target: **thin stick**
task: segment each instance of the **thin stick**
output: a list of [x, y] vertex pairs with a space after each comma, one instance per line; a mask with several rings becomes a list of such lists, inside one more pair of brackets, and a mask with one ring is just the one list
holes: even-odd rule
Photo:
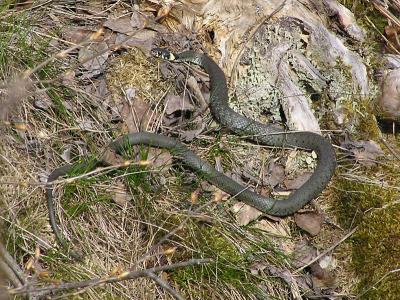
[[337, 246], [343, 242], [348, 238], [356, 231], [358, 227], [355, 227], [348, 233], [338, 241], [335, 243], [330, 247], [319, 255], [303, 266], [294, 271], [294, 274], [298, 273], [315, 262], [317, 261], [328, 253], [334, 250]]
[[380, 138], [381, 141], [393, 155], [394, 156], [399, 160], [400, 160], [400, 156], [387, 142], [384, 138]]
[[158, 276], [154, 274], [155, 273], [149, 271], [145, 271], [147, 275], [146, 276], [152, 279], [161, 287], [173, 296], [175, 299], [180, 300], [185, 300], [182, 296], [165, 281]]
[[147, 277], [149, 272], [153, 273], [157, 273], [163, 271], [168, 271], [189, 266], [193, 266], [198, 265], [207, 264], [213, 261], [210, 257], [205, 259], [193, 259], [186, 261], [173, 264], [160, 266], [142, 270], [126, 271], [119, 275], [111, 276], [106, 276], [80, 281], [62, 283], [58, 284], [54, 284], [42, 287], [38, 287], [36, 288], [30, 285], [24, 285], [23, 287], [9, 290], [10, 295], [29, 294], [37, 294], [38, 293], [43, 296], [56, 292], [69, 289], [77, 289], [90, 287], [102, 285], [108, 283], [120, 282], [121, 281], [133, 279], [134, 280], [143, 277]]
[[[0, 263], [2, 262], [5, 264], [0, 266], [3, 267], [6, 274], [13, 283], [15, 285], [20, 286], [26, 282], [26, 279], [23, 272], [16, 261], [14, 259], [9, 253], [3, 245], [4, 244], [0, 244]], [[17, 279], [17, 282], [16, 280], [12, 279]]]
[[384, 275], [378, 280], [368, 288], [364, 291], [361, 294], [357, 295], [355, 299], [359, 299], [369, 291], [377, 285], [387, 277], [392, 274], [399, 272], [400, 272], [400, 269], [395, 269], [388, 272]]

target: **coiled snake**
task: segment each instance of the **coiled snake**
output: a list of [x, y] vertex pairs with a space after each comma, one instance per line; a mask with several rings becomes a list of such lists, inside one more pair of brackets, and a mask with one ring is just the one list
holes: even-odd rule
[[[330, 142], [318, 134], [310, 132], [285, 132], [280, 128], [270, 125], [260, 123], [242, 116], [228, 106], [228, 93], [225, 75], [216, 63], [206, 55], [190, 51], [174, 54], [165, 49], [155, 48], [151, 53], [156, 57], [175, 62], [189, 62], [200, 66], [210, 75], [210, 108], [214, 117], [220, 124], [233, 132], [257, 143], [279, 147], [297, 147], [316, 151], [318, 158], [318, 164], [309, 180], [284, 200], [279, 200], [264, 197], [249, 190], [218, 171], [208, 163], [202, 160], [184, 145], [173, 138], [152, 133], [144, 132], [123, 135], [108, 146], [119, 154], [127, 143], [131, 145], [144, 145], [167, 149], [186, 165], [213, 184], [230, 195], [235, 195], [237, 199], [267, 214], [278, 216], [286, 216], [292, 214], [300, 209], [310, 201], [319, 195], [329, 182], [335, 170], [336, 164], [336, 158], [334, 150]], [[50, 223], [58, 242], [65, 247], [68, 247], [58, 227], [56, 220], [53, 199], [53, 188], [50, 184], [46, 192]], [[66, 174], [72, 169], [75, 165], [65, 165], [53, 171], [48, 178], [49, 183]], [[107, 164], [104, 160], [100, 159], [92, 163], [83, 163], [79, 166], [94, 168], [98, 166]]]

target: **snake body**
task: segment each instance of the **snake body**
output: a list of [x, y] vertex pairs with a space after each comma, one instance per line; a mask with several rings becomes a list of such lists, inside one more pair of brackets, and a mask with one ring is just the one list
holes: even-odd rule
[[[172, 138], [153, 133], [143, 132], [124, 135], [109, 144], [109, 148], [113, 149], [116, 153], [121, 153], [125, 145], [147, 145], [149, 146], [168, 149], [171, 153], [189, 167], [214, 185], [243, 202], [265, 213], [276, 216], [286, 216], [292, 214], [300, 209], [310, 201], [318, 196], [329, 182], [336, 168], [336, 158], [334, 150], [330, 142], [319, 134], [308, 132], [286, 132], [275, 126], [261, 123], [243, 116], [231, 109], [228, 104], [228, 93], [225, 75], [218, 65], [206, 55], [191, 51], [186, 51], [178, 54], [174, 54], [165, 49], [155, 48], [151, 53], [156, 57], [175, 62], [187, 62], [196, 64], [203, 68], [210, 76], [210, 109], [215, 119], [223, 126], [235, 133], [260, 144], [278, 147], [296, 147], [315, 151], [318, 157], [318, 164], [309, 180], [284, 200], [278, 200], [262, 196], [249, 190], [230, 178], [219, 172], [211, 165], [200, 158], [183, 144]], [[47, 201], [51, 226], [58, 240], [62, 245], [66, 246], [66, 242], [58, 228], [56, 221], [53, 199], [53, 189], [50, 184], [47, 190]], [[48, 182], [52, 182], [61, 176], [65, 175], [72, 169], [73, 165], [65, 165], [53, 171], [49, 176]], [[107, 164], [104, 160], [100, 159], [90, 165], [94, 167]]]

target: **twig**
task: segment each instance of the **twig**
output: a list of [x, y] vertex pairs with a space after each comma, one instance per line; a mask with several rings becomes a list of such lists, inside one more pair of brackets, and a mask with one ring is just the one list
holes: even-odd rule
[[17, 263], [2, 244], [0, 244], [0, 267], [8, 277], [15, 287], [18, 287], [26, 283], [26, 279], [23, 273], [23, 272]]
[[[22, 286], [22, 284], [18, 277], [17, 277], [15, 273], [5, 262], [0, 259], [0, 276], [6, 275], [5, 276], [6, 280], [8, 279], [11, 284], [15, 287], [17, 288]], [[2, 282], [1, 280], [0, 285]]]
[[[60, 58], [64, 57], [69, 53], [93, 41], [101, 35], [103, 31], [102, 27], [101, 29], [94, 33], [90, 36], [79, 43], [51, 56], [33, 68], [34, 69], [26, 70], [24, 73], [24, 79], [26, 79], [39, 70], [54, 60], [58, 58]], [[89, 58], [92, 59], [94, 58]]]
[[343, 242], [348, 238], [356, 231], [358, 227], [355, 227], [348, 233], [338, 241], [336, 242], [330, 247], [319, 255], [303, 266], [294, 271], [294, 274], [298, 273], [315, 262], [317, 261], [328, 253], [335, 249], [337, 246]]
[[134, 280], [143, 277], [148, 277], [149, 272], [152, 273], [157, 273], [163, 271], [168, 271], [189, 266], [193, 266], [197, 265], [206, 264], [212, 262], [213, 260], [209, 258], [204, 259], [193, 259], [183, 262], [151, 268], [143, 270], [126, 271], [119, 275], [111, 276], [105, 276], [82, 281], [69, 282], [57, 284], [54, 284], [42, 287], [38, 287], [36, 288], [30, 285], [24, 285], [23, 287], [9, 290], [10, 295], [28, 294], [39, 294], [43, 296], [56, 292], [69, 289], [77, 289], [90, 287], [127, 280], [133, 279]]
[[380, 35], [383, 40], [385, 40], [385, 41], [392, 51], [393, 50], [398, 56], [400, 53], [398, 49], [397, 51], [397, 48], [383, 35], [375, 25], [368, 17], [369, 16], [365, 16], [365, 17], [367, 21]]
[[185, 300], [182, 296], [165, 281], [158, 276], [154, 274], [155, 273], [149, 271], [145, 271], [147, 275], [145, 276], [152, 279], [161, 287], [169, 293], [176, 299], [179, 300]]
[[99, 167], [93, 170], [80, 175], [74, 176], [76, 177], [67, 178], [59, 180], [55, 180], [44, 184], [45, 186], [61, 184], [61, 183], [66, 184], [71, 183], [77, 180], [85, 178], [98, 174], [98, 176], [106, 174], [114, 170], [125, 167], [128, 167], [132, 165], [141, 165], [141, 162], [125, 161], [122, 163], [104, 167]]
[[399, 272], [400, 272], [400, 269], [395, 269], [388, 272], [384, 275], [378, 280], [368, 288], [364, 291], [361, 294], [357, 295], [355, 299], [359, 299], [363, 296], [369, 291], [382, 281], [387, 277], [392, 274]]
[[394, 156], [399, 160], [400, 160], [400, 156], [387, 142], [384, 138], [380, 138], [381, 141], [393, 155]]

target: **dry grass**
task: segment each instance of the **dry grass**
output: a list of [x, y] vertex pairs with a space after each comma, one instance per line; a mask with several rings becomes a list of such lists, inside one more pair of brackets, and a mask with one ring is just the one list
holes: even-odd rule
[[[74, 162], [81, 157], [98, 155], [113, 138], [121, 134], [117, 124], [110, 124], [112, 103], [96, 97], [85, 89], [84, 82], [76, 81], [62, 83], [53, 78], [65, 79], [75, 61], [74, 55], [53, 59], [49, 63], [34, 73], [29, 92], [19, 83], [12, 88], [5, 86], [6, 93], [1, 108], [3, 125], [0, 129], [1, 141], [1, 218], [7, 233], [5, 244], [20, 265], [25, 266], [38, 246], [42, 252], [34, 269], [24, 270], [43, 285], [47, 282], [81, 280], [104, 275], [114, 270], [125, 270], [134, 266], [138, 268], [180, 261], [191, 258], [214, 257], [217, 262], [199, 269], [191, 268], [162, 275], [182, 294], [193, 299], [205, 299], [213, 292], [213, 298], [256, 299], [257, 285], [262, 284], [276, 296], [285, 295], [289, 291], [277, 282], [270, 284], [268, 279], [252, 275], [248, 269], [249, 264], [245, 257], [249, 256], [287, 267], [286, 258], [274, 256], [279, 252], [266, 234], [251, 234], [235, 225], [226, 206], [210, 201], [211, 195], [202, 196], [196, 204], [191, 202], [191, 194], [202, 181], [178, 166], [166, 171], [161, 167], [140, 168], [134, 166], [124, 170], [115, 170], [110, 174], [81, 179], [58, 187], [56, 202], [60, 227], [72, 245], [84, 254], [84, 261], [72, 261], [58, 248], [49, 224], [43, 185], [48, 174], [63, 163], [69, 155]], [[159, 129], [163, 111], [160, 101], [170, 85], [160, 82], [157, 64], [136, 52], [132, 52], [113, 62], [108, 72], [108, 82], [114, 94], [114, 101], [118, 101], [127, 85], [135, 85], [142, 97], [156, 109], [159, 117], [149, 130]], [[2, 64], [3, 80], [20, 76], [27, 68], [31, 69], [66, 47], [63, 43], [52, 46], [44, 36], [52, 33], [36, 27], [25, 27], [31, 44], [16, 43], [3, 50], [9, 59]], [[168, 294], [148, 278], [87, 289], [75, 297], [87, 299], [124, 298], [155, 299], [169, 299]], [[62, 22], [69, 14], [67, 4], [38, 7], [35, 11], [26, 11], [30, 18], [41, 16], [47, 9]], [[213, 140], [203, 143], [202, 153], [207, 156]], [[51, 104], [43, 109], [36, 106], [38, 99]], [[174, 233], [163, 243], [154, 248], [164, 235]], [[12, 49], [24, 47], [24, 52], [11, 54]], [[34, 49], [41, 47], [46, 50], [46, 55], [41, 51], [38, 56]], [[14, 18], [13, 12], [3, 12]], [[117, 191], [123, 197], [116, 200]], [[8, 71], [13, 63], [12, 74]], [[250, 254], [256, 249], [259, 254]]]
[[[205, 191], [198, 199], [192, 196], [205, 182], [178, 164], [171, 165], [171, 158], [160, 159], [161, 163], [147, 167], [133, 165], [128, 168], [84, 178], [57, 187], [57, 210], [61, 228], [73, 246], [84, 254], [84, 261], [72, 261], [58, 248], [49, 224], [43, 186], [49, 173], [64, 163], [67, 156], [76, 161], [83, 157], [96, 157], [112, 139], [122, 134], [124, 130], [113, 118], [112, 109], [124, 102], [127, 87], [134, 87], [140, 96], [153, 110], [156, 118], [145, 126], [146, 130], [178, 135], [179, 131], [162, 125], [164, 109], [164, 94], [175, 91], [174, 82], [161, 81], [159, 64], [135, 49], [115, 57], [107, 69], [107, 82], [113, 97], [105, 99], [97, 96], [86, 89], [89, 84], [97, 85], [98, 81], [67, 80], [67, 74], [77, 62], [75, 55], [54, 58], [49, 64], [38, 70], [27, 80], [16, 80], [24, 72], [69, 46], [62, 41], [55, 45], [46, 38], [55, 32], [21, 23], [21, 27], [11, 27], [7, 25], [20, 18], [40, 21], [40, 17], [49, 12], [60, 21], [60, 27], [74, 19], [89, 25], [97, 25], [98, 19], [72, 12], [67, 2], [41, 6], [24, 12], [4, 11], [0, 24], [9, 37], [10, 44], [0, 50], [0, 74], [4, 84], [1, 91], [0, 114], [0, 194], [0, 223], [7, 233], [4, 243], [22, 267], [33, 257], [37, 246], [42, 250], [35, 270], [25, 270], [43, 285], [51, 282], [81, 280], [125, 270], [131, 267], [145, 268], [197, 258], [213, 257], [217, 262], [197, 268], [191, 267], [159, 275], [188, 299], [256, 299], [260, 294], [279, 299], [290, 299], [300, 294], [295, 282], [290, 286], [266, 271], [253, 274], [249, 271], [253, 262], [260, 262], [292, 272], [291, 260], [283, 253], [304, 236], [294, 227], [295, 237], [274, 238], [268, 233], [254, 230], [250, 226], [240, 227], [229, 209], [235, 199], [216, 202], [212, 193]], [[269, 160], [287, 156], [287, 150], [268, 149], [219, 134], [217, 126], [210, 124], [207, 135], [201, 136], [190, 145], [201, 156], [213, 162], [218, 158], [225, 170], [234, 171], [246, 167], [250, 177], [261, 178]], [[353, 195], [364, 191], [342, 191], [337, 185], [342, 180], [352, 180], [376, 187], [386, 182], [388, 187], [399, 184], [392, 173], [384, 173], [378, 178], [365, 177], [365, 170], [341, 157], [337, 179], [318, 201], [327, 218], [321, 234], [313, 240], [319, 249], [326, 249], [344, 235], [346, 229], [340, 221], [341, 216], [330, 200], [336, 196]], [[86, 289], [74, 296], [79, 299], [133, 298], [138, 299], [171, 299], [170, 295], [151, 280], [146, 278]], [[342, 294], [353, 294], [358, 282], [350, 265], [352, 246], [348, 243], [342, 243], [335, 255], [337, 260], [350, 262], [344, 267], [339, 263], [338, 282]], [[144, 148], [127, 152], [127, 157], [134, 160], [163, 155]], [[103, 8], [116, 13], [130, 8], [125, 2]], [[39, 99], [52, 104], [44, 110], [34, 105]], [[288, 232], [292, 226], [291, 220], [284, 220], [282, 227]], [[248, 181], [258, 190], [260, 183], [257, 179]], [[129, 102], [131, 113], [135, 112], [134, 104]], [[48, 276], [38, 277], [44, 271], [49, 271]], [[71, 176], [82, 174], [79, 170]]]

